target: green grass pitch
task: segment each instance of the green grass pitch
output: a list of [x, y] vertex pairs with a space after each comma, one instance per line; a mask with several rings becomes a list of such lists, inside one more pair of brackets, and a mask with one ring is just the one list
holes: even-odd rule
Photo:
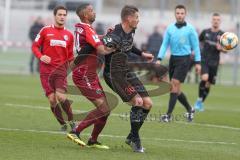
[[[110, 146], [111, 150], [103, 150], [86, 148], [82, 148], [67, 139], [65, 134], [58, 132], [59, 126], [49, 109], [49, 106], [41, 88], [38, 76], [0, 75], [0, 160], [85, 160], [121, 160], [125, 159], [132, 160], [137, 160], [141, 159], [148, 160], [240, 160], [240, 119], [239, 96], [240, 88], [228, 86], [214, 86], [205, 104], [206, 110], [201, 113], [196, 113], [195, 118], [193, 123], [186, 123], [183, 118], [167, 124], [158, 121], [158, 117], [159, 113], [163, 113], [167, 110], [168, 94], [158, 97], [153, 97], [154, 105], [151, 114], [156, 114], [156, 119], [147, 121], [144, 125], [141, 130], [142, 143], [146, 150], [144, 154], [133, 153], [129, 147], [124, 144], [125, 137], [129, 131], [129, 120], [119, 116], [129, 112], [130, 107], [120, 101], [119, 105], [114, 109], [104, 130], [99, 140], [105, 144]], [[73, 108], [80, 110], [89, 110], [94, 107], [84, 98], [77, 95], [68, 97], [74, 101]], [[186, 84], [182, 87], [192, 105], [197, 98], [197, 85]], [[181, 115], [185, 112], [184, 108], [178, 103], [173, 114]], [[91, 127], [83, 132], [82, 138], [87, 142]], [[106, 90], [110, 90], [109, 89], [103, 81], [103, 85]]]

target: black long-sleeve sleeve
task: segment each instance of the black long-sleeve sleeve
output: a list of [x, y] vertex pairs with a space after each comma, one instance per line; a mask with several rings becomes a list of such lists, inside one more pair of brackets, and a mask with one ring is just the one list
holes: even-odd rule
[[131, 52], [139, 56], [142, 56], [142, 51], [137, 48], [134, 46], [133, 46], [131, 51], [133, 51]]

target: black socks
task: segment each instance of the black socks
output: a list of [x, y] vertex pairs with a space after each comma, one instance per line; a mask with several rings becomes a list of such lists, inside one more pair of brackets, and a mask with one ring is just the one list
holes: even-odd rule
[[139, 138], [139, 131], [144, 122], [144, 121], [146, 118], [149, 112], [150, 111], [142, 108], [143, 107], [138, 106], [134, 106], [131, 108], [130, 117], [131, 129], [131, 133], [134, 138]]
[[184, 93], [182, 92], [178, 95], [178, 99], [181, 104], [186, 108], [187, 112], [189, 112], [189, 114], [192, 110], [192, 108], [187, 99]]
[[167, 115], [171, 116], [171, 115], [176, 104], [178, 98], [178, 94], [176, 93], [170, 93], [169, 105], [168, 108]]
[[209, 93], [210, 89], [210, 87], [206, 87], [206, 81], [201, 81], [199, 85], [199, 97], [203, 102], [205, 100]]

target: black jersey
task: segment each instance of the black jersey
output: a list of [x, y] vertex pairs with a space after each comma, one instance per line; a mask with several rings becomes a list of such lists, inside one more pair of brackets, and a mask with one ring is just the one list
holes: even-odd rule
[[212, 32], [211, 29], [206, 29], [204, 30], [203, 30], [199, 37], [199, 41], [203, 43], [203, 47], [201, 51], [201, 56], [203, 61], [206, 61], [218, 64], [220, 57], [220, 52], [221, 51], [217, 50], [216, 45], [218, 42], [220, 38], [220, 37], [224, 32], [221, 30], [220, 30], [217, 32]]
[[117, 50], [111, 54], [105, 55], [105, 67], [104, 72], [110, 72], [110, 70], [115, 71], [125, 71], [129, 69], [128, 64], [128, 54], [132, 51], [133, 45], [133, 40], [135, 32], [135, 29], [133, 30], [129, 33], [125, 33], [121, 25], [122, 24], [117, 24], [114, 29], [114, 30], [107, 34], [107, 36], [111, 37], [116, 41], [118, 41], [117, 48], [116, 46]]

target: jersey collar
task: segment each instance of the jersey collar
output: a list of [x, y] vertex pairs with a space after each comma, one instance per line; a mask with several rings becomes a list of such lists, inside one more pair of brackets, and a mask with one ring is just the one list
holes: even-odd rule
[[52, 27], [53, 28], [61, 30], [65, 30], [67, 28], [63, 27], [58, 27], [53, 24]]
[[176, 21], [175, 25], [177, 28], [181, 28], [187, 25], [187, 23], [185, 22], [181, 23], [177, 23]]

